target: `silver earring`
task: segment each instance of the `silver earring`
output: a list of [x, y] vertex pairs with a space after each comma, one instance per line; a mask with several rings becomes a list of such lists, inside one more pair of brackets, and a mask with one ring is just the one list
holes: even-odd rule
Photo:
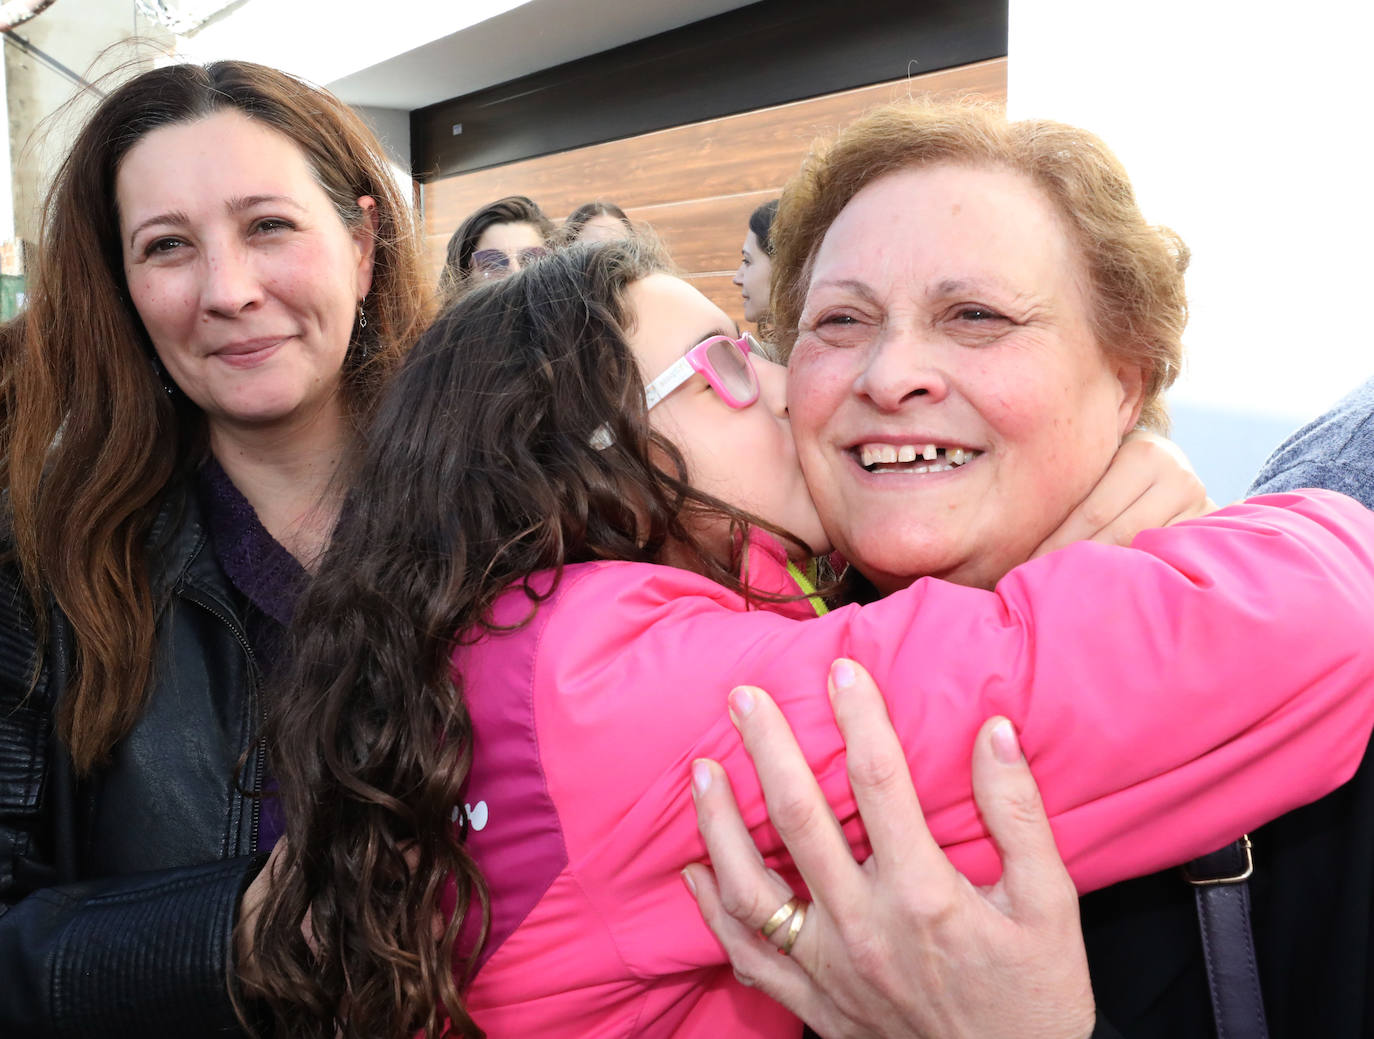
[[366, 328], [368, 323], [361, 300], [358, 306], [358, 327], [361, 329]]
[[161, 385], [168, 397], [174, 397], [176, 392], [176, 386], [158, 357], [152, 356], [149, 361], [155, 377]]

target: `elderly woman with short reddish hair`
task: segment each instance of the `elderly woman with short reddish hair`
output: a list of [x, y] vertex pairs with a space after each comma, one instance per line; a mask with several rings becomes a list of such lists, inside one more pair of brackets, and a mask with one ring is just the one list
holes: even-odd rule
[[[811, 159], [784, 193], [775, 234], [773, 299], [779, 345], [790, 354], [789, 403], [799, 456], [829, 538], [880, 595], [931, 575], [982, 588], [1032, 572], [1017, 569], [1105, 465], [1126, 429], [1165, 423], [1160, 395], [1179, 370], [1187, 252], [1174, 235], [1143, 221], [1124, 171], [1095, 136], [1045, 121], [1011, 122], [988, 108], [903, 106], [872, 113]], [[1094, 1007], [1075, 904], [1015, 741], [995, 722], [974, 743], [973, 762], [983, 815], [1006, 859], [1004, 880], [984, 896], [957, 875], [931, 841], [901, 755], [872, 684], [863, 675], [832, 690], [837, 720], [849, 743], [853, 788], [873, 840], [874, 856], [861, 870], [842, 846], [784, 719], [761, 692], [752, 698], [765, 707], [738, 720], [783, 834], [816, 903], [786, 961], [754, 932], [793, 891], [762, 867], [721, 784], [700, 800], [701, 825], [720, 877], [696, 865], [689, 870], [704, 911], [740, 973], [802, 1014], [830, 1039], [848, 1035], [1084, 1036], [1093, 1029]], [[1369, 877], [1374, 867], [1367, 826], [1371, 765], [1347, 788], [1262, 830], [1256, 852], [1258, 965], [1275, 1034], [1361, 1035], [1368, 1018]], [[1084, 902], [1093, 978], [1107, 1018], [1131, 1035], [1215, 1035], [1191, 888], [1173, 873], [1119, 885]], [[1037, 736], [1022, 732], [1053, 815], [1052, 771], [1072, 769], [1073, 754], [1091, 735], [1070, 730]], [[1241, 985], [1212, 992], [1218, 1006], [1233, 1000], [1262, 1035], [1265, 1011], [1257, 993]], [[1119, 642], [1082, 646], [1083, 659], [1130, 650]], [[1314, 895], [1307, 877], [1359, 878]], [[1138, 633], [1146, 642], [1169, 628], [1169, 617]], [[1256, 959], [1234, 933], [1219, 945]], [[1175, 811], [1186, 812], [1193, 791], [1184, 783]], [[1074, 841], [1055, 823], [1066, 859]], [[1257, 622], [1272, 605], [1255, 602]]]
[[[992, 880], [999, 860], [965, 784], [966, 750], [975, 739], [1017, 753], [1006, 728], [978, 737], [985, 716], [1005, 713], [1041, 772], [1074, 881], [1088, 888], [1205, 851], [1265, 817], [1332, 788], [1354, 769], [1374, 717], [1374, 653], [1365, 616], [1374, 611], [1374, 515], [1339, 496], [1290, 496], [1146, 533], [1132, 549], [1081, 543], [1020, 566], [1077, 510], [1165, 379], [1099, 345], [1087, 259], [1050, 200], [1008, 162], [959, 165], [942, 153], [853, 182], [812, 252], [788, 372], [752, 350], [729, 317], [688, 283], [638, 260], [635, 241], [571, 247], [467, 293], [422, 340], [389, 390], [328, 556], [303, 605], [276, 751], [294, 854], [274, 895], [261, 961], [290, 1035], [406, 1035], [447, 1021], [463, 1035], [797, 1036], [801, 1024], [737, 980], [682, 887], [678, 871], [700, 851], [692, 802], [748, 763], [719, 696], [744, 720], [756, 705], [741, 683], [778, 685], [848, 847], [865, 843], [821, 677], [836, 656], [850, 656], [880, 679], [939, 841], [978, 880]], [[802, 569], [834, 540], [866, 577], [859, 602], [828, 610]], [[780, 947], [805, 956], [817, 932], [784, 882], [757, 921]], [[1130, 189], [1085, 136], [1062, 133], [1052, 151], [1124, 194]], [[774, 840], [763, 800], [751, 786], [744, 811], [778, 875], [796, 880], [796, 864]], [[1137, 231], [1176, 290], [1181, 257], [1136, 216]], [[452, 877], [455, 908], [436, 954], [433, 920]], [[924, 114], [913, 113], [896, 130], [919, 140]], [[309, 913], [317, 944], [300, 940]]]

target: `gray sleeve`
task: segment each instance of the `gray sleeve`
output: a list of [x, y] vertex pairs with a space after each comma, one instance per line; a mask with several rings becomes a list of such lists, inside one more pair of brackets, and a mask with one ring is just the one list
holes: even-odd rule
[[1342, 493], [1359, 501], [1367, 507], [1374, 508], [1374, 457], [1360, 462], [1346, 457], [1339, 456], [1325, 461], [1312, 458], [1296, 458], [1286, 465], [1277, 459], [1264, 467], [1247, 493], [1248, 497], [1264, 494], [1284, 492], [1304, 488], [1322, 488]]
[[1278, 447], [1261, 469], [1249, 491], [1248, 496], [1288, 491], [1306, 487], [1327, 489], [1342, 493], [1374, 509], [1374, 379], [1370, 379], [1326, 413], [1296, 432]]

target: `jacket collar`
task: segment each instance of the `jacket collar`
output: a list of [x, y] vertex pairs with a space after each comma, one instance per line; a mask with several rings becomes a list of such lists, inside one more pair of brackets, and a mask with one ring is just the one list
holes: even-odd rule
[[[202, 557], [207, 535], [199, 503], [189, 478], [181, 478], [170, 484], [152, 524], [145, 545], [150, 587], [156, 612], [160, 614], [177, 587], [191, 576]], [[210, 581], [212, 587], [222, 586], [223, 581]]]
[[754, 592], [769, 596], [807, 596], [790, 602], [769, 603], [767, 608], [771, 611], [799, 618], [810, 618], [828, 611], [821, 597], [814, 595], [815, 587], [805, 565], [798, 566], [790, 561], [782, 542], [765, 530], [753, 526], [749, 533], [749, 546], [747, 558], [742, 564], [740, 578]]

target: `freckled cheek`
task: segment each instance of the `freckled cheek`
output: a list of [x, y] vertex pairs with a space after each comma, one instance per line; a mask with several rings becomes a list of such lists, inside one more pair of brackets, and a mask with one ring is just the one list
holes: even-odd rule
[[135, 311], [147, 330], [151, 333], [155, 330], [178, 326], [194, 319], [197, 307], [196, 297], [188, 291], [131, 282], [129, 289]]
[[1065, 505], [1064, 496], [1081, 497], [1083, 476], [1095, 466], [1097, 455], [1091, 434], [1092, 417], [1084, 413], [1081, 402], [1062, 385], [1042, 386], [1003, 396], [1004, 406], [984, 415], [1003, 444], [1003, 461], [1008, 463], [1001, 476], [1010, 486], [1022, 486], [1028, 504], [1057, 509]]
[[1045, 377], [1045, 373], [1035, 368], [990, 369], [977, 373], [964, 383], [964, 392], [983, 421], [1002, 439], [1011, 443], [1024, 443], [1067, 430], [1076, 423], [1077, 417], [1072, 395], [1065, 386]]
[[855, 377], [852, 360], [855, 352], [815, 346], [800, 346], [792, 355], [788, 370], [787, 397], [793, 435], [799, 446], [812, 442], [822, 433], [844, 402]]

